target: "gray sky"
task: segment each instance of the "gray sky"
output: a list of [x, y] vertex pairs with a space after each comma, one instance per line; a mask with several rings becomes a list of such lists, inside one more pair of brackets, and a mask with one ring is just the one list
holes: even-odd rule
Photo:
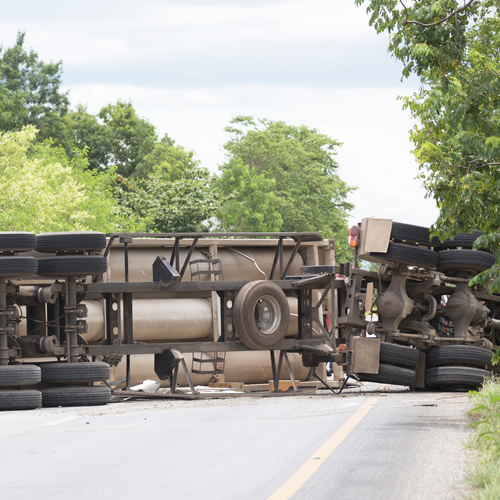
[[368, 216], [392, 218], [401, 222], [430, 226], [438, 214], [434, 202], [425, 198], [408, 138], [408, 131], [414, 124], [396, 96], [411, 94], [418, 86], [416, 79], [401, 83], [401, 67], [387, 52], [388, 35], [378, 35], [369, 26], [365, 7], [356, 8], [353, 0], [164, 0], [40, 1], [16, 0], [3, 8], [0, 24], [0, 43], [4, 47], [13, 46], [18, 29], [26, 31], [26, 45], [33, 48], [45, 62], [63, 60], [63, 88], [69, 91], [72, 104], [84, 103], [93, 114], [112, 101], [131, 100], [138, 112], [156, 126], [160, 134], [167, 133], [181, 145], [194, 151], [203, 165], [215, 171], [224, 158], [221, 147], [228, 137], [223, 129], [234, 115], [248, 115], [306, 125], [344, 143], [337, 155], [341, 179], [360, 188], [349, 198], [356, 206], [351, 219], [352, 224]]

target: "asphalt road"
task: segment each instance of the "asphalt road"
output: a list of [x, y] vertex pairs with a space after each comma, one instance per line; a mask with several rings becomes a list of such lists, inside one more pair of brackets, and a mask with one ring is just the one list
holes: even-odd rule
[[1, 500], [22, 499], [194, 499], [267, 499], [272, 495], [273, 500], [297, 499], [445, 499], [462, 498], [462, 480], [465, 468], [464, 442], [467, 437], [467, 396], [462, 394], [371, 391], [366, 387], [338, 397], [322, 391], [319, 395], [281, 398], [197, 401], [143, 401], [111, 404], [104, 407], [43, 409], [0, 413], [0, 496]]

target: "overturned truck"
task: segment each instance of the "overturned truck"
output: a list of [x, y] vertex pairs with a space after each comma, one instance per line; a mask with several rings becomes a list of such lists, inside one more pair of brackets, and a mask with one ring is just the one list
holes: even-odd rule
[[[363, 219], [359, 226], [351, 228], [350, 237], [356, 256], [360, 259], [379, 264], [377, 272], [370, 272], [348, 264], [341, 265], [345, 286], [341, 291], [341, 306], [338, 318], [340, 337], [347, 339], [361, 329], [367, 335], [380, 340], [380, 364], [377, 374], [358, 374], [362, 380], [413, 386], [418, 389], [465, 390], [476, 388], [492, 375], [492, 353], [497, 347], [500, 323], [498, 319], [500, 296], [490, 294], [479, 286], [469, 286], [471, 278], [494, 265], [495, 257], [485, 249], [475, 250], [472, 243], [481, 235], [480, 231], [459, 234], [452, 240], [441, 241], [437, 238], [431, 238], [428, 228], [399, 223], [387, 219]], [[371, 314], [365, 316], [364, 304]]]
[[[299, 393], [309, 380], [317, 380], [327, 386], [325, 365], [333, 362], [336, 383], [345, 382], [345, 375], [372, 381], [432, 389], [465, 389], [477, 386], [492, 373], [491, 358], [496, 343], [498, 299], [468, 284], [472, 275], [491, 266], [494, 260], [489, 252], [471, 249], [476, 233], [458, 236], [453, 242], [430, 241], [428, 229], [377, 219], [366, 219], [351, 231], [350, 242], [356, 254], [352, 263], [335, 264], [334, 243], [314, 233], [110, 234], [88, 232], [32, 234], [16, 232], [0, 233], [0, 409], [25, 409], [39, 407], [105, 404], [110, 401], [112, 388], [127, 388], [145, 379], [158, 379], [172, 397], [179, 393], [178, 385], [188, 387], [190, 394], [197, 394], [196, 386], [217, 383], [269, 384], [272, 391], [280, 390], [280, 380], [287, 379], [292, 393]], [[377, 273], [359, 269], [357, 257], [380, 264]]]

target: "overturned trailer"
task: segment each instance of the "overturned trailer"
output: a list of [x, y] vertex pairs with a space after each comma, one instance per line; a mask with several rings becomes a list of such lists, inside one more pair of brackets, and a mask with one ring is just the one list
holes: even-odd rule
[[[0, 406], [7, 409], [17, 401], [26, 408], [39, 404], [40, 396], [44, 406], [79, 404], [97, 404], [109, 398], [109, 386], [93, 383], [103, 382], [114, 387], [129, 386], [146, 378], [158, 378], [175, 393], [179, 382], [195, 391], [194, 385], [216, 380], [234, 381], [253, 384], [273, 381], [274, 390], [279, 390], [279, 379], [289, 379], [294, 391], [299, 391], [299, 382], [315, 376], [325, 374], [324, 363], [336, 359], [335, 330], [324, 321], [332, 309], [331, 291], [336, 286], [333, 243], [314, 233], [133, 234], [104, 235], [100, 233], [50, 233], [37, 236], [17, 233], [17, 237], [34, 237], [31, 247], [17, 243], [1, 246], [8, 236], [15, 243], [15, 233], [4, 233], [0, 238], [0, 272], [4, 273], [0, 285], [0, 302], [4, 296], [4, 327], [0, 336], [4, 349], [0, 351]], [[14, 261], [25, 268], [11, 266]]]
[[[191, 394], [196, 393], [195, 385], [213, 383], [267, 384], [278, 392], [280, 379], [288, 379], [293, 392], [299, 393], [301, 382], [314, 379], [324, 383], [326, 363], [333, 363], [337, 383], [347, 375], [370, 381], [400, 384], [421, 388], [461, 390], [476, 386], [492, 373], [491, 359], [500, 322], [496, 319], [498, 298], [468, 283], [472, 275], [491, 266], [494, 260], [490, 253], [471, 249], [473, 237], [461, 235], [453, 243], [430, 240], [428, 229], [377, 219], [366, 219], [350, 233], [356, 256], [352, 263], [335, 264], [334, 243], [314, 233], [111, 234], [107, 236], [93, 232], [33, 234], [29, 233], [0, 233], [0, 409], [52, 406], [104, 404], [110, 401], [112, 387], [120, 389], [150, 378], [159, 380], [175, 396], [179, 385], [190, 387]], [[380, 264], [377, 273], [359, 269], [357, 256]]]

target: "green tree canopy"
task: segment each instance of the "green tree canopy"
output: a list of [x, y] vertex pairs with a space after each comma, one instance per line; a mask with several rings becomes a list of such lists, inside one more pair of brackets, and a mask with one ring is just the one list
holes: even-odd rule
[[65, 147], [69, 155], [75, 149], [80, 150], [87, 149], [88, 153], [89, 169], [100, 170], [115, 166], [119, 174], [125, 177], [137, 179], [144, 178], [154, 172], [167, 180], [178, 180], [183, 178], [200, 164], [194, 158], [194, 153], [183, 148], [166, 134], [159, 140], [155, 127], [144, 118], [139, 117], [131, 102], [118, 101], [117, 103], [106, 105], [96, 116], [89, 113], [86, 106], [80, 105], [66, 115], [65, 120], [68, 131], [68, 138]]
[[347, 216], [353, 206], [346, 201], [347, 195], [354, 189], [341, 180], [337, 173], [338, 166], [335, 160], [336, 150], [341, 144], [316, 130], [303, 126], [291, 126], [279, 121], [261, 120], [255, 121], [252, 117], [240, 116], [231, 121], [232, 126], [225, 128], [233, 136], [224, 146], [229, 163], [221, 167], [223, 178], [225, 171], [234, 170], [237, 165], [230, 160], [240, 159], [248, 168], [247, 178], [254, 182], [259, 181], [258, 175], [275, 182], [274, 194], [275, 200], [270, 199], [262, 205], [262, 217], [276, 227], [278, 213], [282, 220], [281, 231], [318, 232], [327, 238], [335, 238], [338, 245], [337, 259], [351, 259], [350, 251], [347, 245]]
[[217, 199], [211, 190], [209, 172], [205, 169], [199, 167], [192, 170], [189, 176], [172, 181], [165, 178], [165, 171], [160, 166], [145, 178], [137, 181], [121, 179], [124, 185], [121, 195], [123, 213], [130, 218], [141, 231], [154, 232], [199, 232], [210, 231], [210, 218], [214, 215], [217, 204]]
[[18, 32], [16, 43], [13, 47], [4, 50], [0, 48], [0, 131], [18, 131], [26, 125], [34, 125], [39, 131], [37, 140], [42, 141], [52, 137], [56, 145], [64, 144], [66, 131], [63, 117], [67, 113], [69, 104], [67, 94], [60, 91], [62, 68], [62, 62], [46, 64], [38, 59], [38, 54], [32, 50], [28, 52], [24, 47], [25, 32]]
[[213, 180], [213, 187], [219, 195], [220, 202], [216, 212], [220, 225], [219, 229], [231, 232], [279, 232], [284, 224], [279, 211], [279, 201], [274, 192], [276, 188], [276, 180], [266, 178], [264, 174], [258, 174], [255, 169], [251, 169], [249, 165], [245, 165], [241, 158], [231, 158], [228, 162], [220, 167], [221, 175]]
[[[419, 91], [404, 101], [417, 122], [411, 132], [411, 138], [415, 146], [414, 153], [421, 168], [421, 176], [429, 196], [435, 199], [440, 210], [439, 217], [434, 226], [442, 238], [455, 236], [458, 232], [478, 228], [486, 233], [477, 243], [478, 247], [487, 246], [499, 257], [500, 235], [500, 168], [500, 123], [499, 119], [500, 97], [500, 22], [498, 0], [471, 1], [461, 4], [452, 0], [415, 1], [406, 10], [401, 3], [390, 0], [357, 0], [358, 4], [367, 3], [371, 17], [370, 22], [379, 30], [392, 32], [388, 50], [405, 64], [404, 76], [415, 73], [421, 77], [422, 85]], [[493, 277], [492, 289], [500, 290], [500, 267], [498, 263], [478, 280], [485, 284]]]
[[[35, 144], [37, 130], [32, 126], [28, 126], [20, 131], [0, 133], [0, 219], [3, 231], [22, 230], [38, 232], [73, 230], [95, 230], [107, 232], [131, 229], [127, 219], [122, 218], [117, 199], [113, 195], [114, 186], [113, 178], [107, 173], [95, 173], [87, 170], [85, 152], [81, 152], [70, 161], [63, 148], [56, 148], [50, 143]], [[30, 147], [36, 151], [28, 157], [27, 152]]]
[[147, 155], [151, 153], [157, 140], [156, 129], [150, 122], [138, 116], [131, 102], [126, 102], [118, 101], [115, 105], [110, 104], [100, 110], [98, 116], [103, 122], [106, 132], [107, 142], [106, 146], [108, 155], [106, 165], [116, 165], [118, 173], [127, 177], [132, 177], [136, 175], [136, 169], [140, 161]]

